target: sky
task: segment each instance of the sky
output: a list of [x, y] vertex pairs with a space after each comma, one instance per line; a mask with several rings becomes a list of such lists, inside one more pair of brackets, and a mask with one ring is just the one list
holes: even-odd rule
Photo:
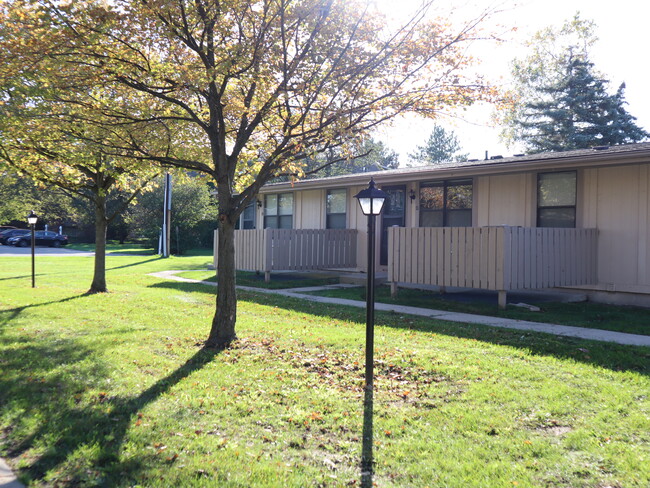
[[[494, 26], [497, 32], [508, 32], [508, 41], [498, 45], [488, 40], [475, 46], [481, 61], [480, 70], [499, 86], [507, 87], [509, 81], [510, 61], [516, 57], [523, 57], [527, 51], [522, 44], [536, 32], [548, 26], [559, 26], [579, 12], [582, 19], [595, 21], [599, 40], [592, 50], [592, 60], [597, 70], [610, 80], [609, 91], [614, 92], [622, 82], [626, 83], [625, 94], [628, 112], [637, 118], [637, 124], [650, 132], [650, 94], [647, 89], [650, 84], [650, 30], [646, 24], [650, 14], [650, 3], [646, 0], [618, 0], [613, 2], [604, 0], [436, 0], [441, 12], [453, 4], [456, 17], [471, 16], [493, 5], [499, 11], [487, 22], [486, 27]], [[521, 152], [523, 147], [516, 145], [508, 147], [499, 139], [499, 129], [491, 123], [492, 106], [475, 106], [464, 112], [436, 121], [441, 125], [455, 132], [461, 143], [463, 153], [468, 153], [470, 158], [484, 158], [487, 150], [489, 156], [500, 155], [506, 156]], [[375, 136], [400, 154], [400, 163], [404, 164], [417, 145], [423, 145], [436, 122], [408, 116]], [[419, 0], [375, 0], [388, 15], [399, 15], [417, 7]]]

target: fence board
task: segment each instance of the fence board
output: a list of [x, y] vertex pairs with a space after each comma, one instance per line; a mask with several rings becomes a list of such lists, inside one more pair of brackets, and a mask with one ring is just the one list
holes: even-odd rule
[[[357, 231], [348, 229], [266, 229], [253, 231], [236, 231], [236, 233], [247, 232], [260, 232], [264, 238], [259, 248], [264, 248], [264, 253], [261, 254], [267, 263], [265, 271], [278, 270], [291, 270], [302, 271], [331, 268], [347, 268], [356, 267], [356, 249]], [[250, 249], [242, 246], [235, 252], [246, 252]]]
[[457, 286], [496, 290], [507, 290], [588, 284], [595, 281], [595, 251], [597, 232], [592, 229], [558, 229], [495, 227], [477, 228], [389, 228], [389, 281], [446, 286]]

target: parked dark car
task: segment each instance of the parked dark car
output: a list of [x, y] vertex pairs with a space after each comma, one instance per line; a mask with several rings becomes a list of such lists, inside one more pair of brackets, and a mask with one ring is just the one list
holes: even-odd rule
[[[68, 236], [49, 231], [35, 231], [35, 244], [53, 247], [57, 248], [63, 245], [68, 245]], [[26, 247], [31, 245], [31, 233], [12, 237], [7, 240], [7, 244], [19, 247]]]
[[0, 232], [0, 244], [7, 245], [7, 240], [12, 237], [16, 236], [25, 235], [30, 233], [30, 231], [25, 229], [7, 229]]

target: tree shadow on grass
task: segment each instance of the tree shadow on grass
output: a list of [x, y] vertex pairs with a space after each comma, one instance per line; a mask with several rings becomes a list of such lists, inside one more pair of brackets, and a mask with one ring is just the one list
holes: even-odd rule
[[[569, 360], [602, 367], [615, 371], [633, 371], [650, 376], [650, 348], [621, 345], [607, 342], [591, 341], [563, 336], [480, 325], [458, 323], [429, 318], [405, 315], [392, 312], [383, 312], [377, 311], [375, 317], [375, 325], [444, 335], [525, 349], [536, 355], [551, 356], [564, 360]], [[239, 291], [238, 298], [264, 305], [275, 306], [302, 313], [342, 320], [347, 320], [365, 323], [365, 308], [359, 308], [319, 303], [287, 297], [282, 295]], [[187, 292], [211, 293], [209, 287], [189, 283], [163, 282], [152, 286]]]
[[[17, 343], [0, 340], [0, 346], [11, 353], [0, 363], [7, 374], [0, 376], [0, 408], [15, 415], [5, 432], [5, 455], [11, 458], [24, 457], [30, 465], [19, 472], [22, 481], [41, 480], [65, 466], [66, 477], [56, 480], [66, 486], [113, 486], [137, 483], [138, 473], [146, 468], [147, 458], [121, 458], [122, 445], [129, 430], [142, 410], [185, 379], [212, 361], [220, 351], [200, 349], [175, 370], [135, 396], [111, 396], [109, 392], [93, 393], [91, 397], [87, 390], [94, 392], [100, 388], [111, 369], [96, 360], [87, 360], [97, 352], [74, 342], [52, 337], [36, 338]], [[28, 424], [38, 420], [38, 424], [34, 429]]]
[[[31, 278], [31, 274], [27, 275], [19, 276], [14, 276], [2, 278], [0, 278], [0, 281], [14, 280], [18, 280], [27, 279]], [[37, 277], [41, 276], [43, 275], [38, 273], [34, 276]]]
[[154, 258], [148, 259], [132, 263], [119, 266], [110, 267], [106, 267], [106, 271], [120, 269], [136, 266], [142, 265], [148, 263], [161, 260], [165, 258], [161, 257], [156, 257]]
[[0, 310], [0, 328], [6, 325], [19, 316], [23, 311], [33, 308], [54, 304], [63, 303], [85, 297], [91, 295], [87, 292], [82, 294], [68, 297], [63, 299], [31, 304], [4, 310]]

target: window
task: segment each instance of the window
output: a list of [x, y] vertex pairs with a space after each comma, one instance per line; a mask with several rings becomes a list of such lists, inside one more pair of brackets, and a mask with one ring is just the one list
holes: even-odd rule
[[326, 197], [326, 229], [346, 229], [346, 210], [347, 190], [343, 189], [338, 189], [336, 190], [328, 190]]
[[472, 194], [473, 188], [471, 179], [464, 180], [452, 180], [428, 183], [423, 183], [420, 187], [420, 209], [419, 213], [420, 227], [472, 227]]
[[266, 195], [265, 197], [264, 216], [264, 228], [268, 228], [291, 229], [293, 226], [293, 193], [282, 193], [284, 194]]
[[246, 206], [240, 217], [238, 224], [238, 229], [255, 229], [255, 208], [257, 201], [253, 201], [253, 202]]
[[551, 227], [574, 228], [576, 224], [576, 186], [577, 176], [575, 171], [568, 172], [546, 173], [538, 174], [537, 197], [537, 227]]

